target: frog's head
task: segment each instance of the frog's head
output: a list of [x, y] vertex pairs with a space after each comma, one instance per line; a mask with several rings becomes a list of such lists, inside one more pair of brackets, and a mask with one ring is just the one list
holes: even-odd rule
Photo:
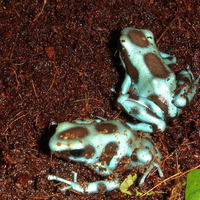
[[127, 52], [130, 52], [138, 46], [140, 48], [144, 48], [155, 43], [154, 41], [154, 37], [153, 33], [149, 30], [145, 29], [138, 29], [127, 27], [128, 28], [124, 28], [121, 32], [120, 42], [122, 47], [122, 52], [124, 47], [124, 50], [125, 48]]
[[139, 69], [142, 68], [140, 67], [145, 65], [144, 56], [148, 51], [156, 50], [153, 48], [156, 48], [155, 45], [153, 33], [151, 31], [143, 29], [143, 30], [127, 27], [121, 31], [120, 41], [121, 47], [119, 53], [120, 58], [122, 63], [122, 65], [127, 73], [132, 79], [137, 84], [139, 76], [139, 73], [143, 72], [145, 70]]
[[64, 159], [69, 159], [81, 162], [84, 162], [93, 156], [95, 152], [95, 149], [90, 145], [85, 144], [85, 140], [84, 139], [89, 133], [86, 127], [79, 125], [72, 123], [68, 122], [62, 122], [57, 125], [56, 130], [54, 134], [51, 138], [49, 142], [49, 144], [50, 150], [58, 156]]

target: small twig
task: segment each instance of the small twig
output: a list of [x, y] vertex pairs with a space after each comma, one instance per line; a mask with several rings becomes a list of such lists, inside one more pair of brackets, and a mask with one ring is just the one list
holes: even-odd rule
[[45, 196], [43, 195], [41, 196], [29, 197], [29, 199], [37, 199], [38, 200], [38, 199], [42, 200], [45, 199], [49, 199], [51, 197], [55, 197], [60, 194], [62, 193], [60, 192], [52, 195]]
[[[176, 165], [176, 172], [180, 173], [179, 165], [178, 162], [178, 158], [177, 151], [175, 151]], [[175, 181], [176, 185], [179, 181], [179, 179], [176, 179]]]
[[87, 112], [89, 105], [90, 98], [89, 100], [88, 96], [89, 96], [86, 92], [85, 95], [85, 108]]
[[80, 102], [85, 101], [85, 110], [88, 110], [89, 106], [89, 104], [90, 100], [94, 100], [100, 102], [102, 101], [94, 98], [89, 98], [89, 96], [88, 98], [89, 94], [85, 93], [85, 98], [83, 99], [76, 100], [73, 102]]
[[77, 38], [78, 37], [70, 36], [73, 38], [79, 41], [80, 41], [86, 45], [90, 50], [93, 56], [93, 53], [92, 48], [88, 45], [87, 44], [87, 43], [82, 40]]
[[18, 38], [18, 32], [17, 34], [13, 44], [9, 58], [12, 59], [14, 50], [16, 45], [16, 42]]
[[55, 63], [56, 62], [52, 62], [54, 66], [56, 69], [56, 71], [54, 75], [53, 80], [48, 90], [47, 91], [47, 92], [50, 91], [54, 84], [56, 79], [56, 77], [58, 73], [58, 69]]
[[12, 124], [18, 120], [24, 117], [28, 114], [28, 112], [25, 114], [18, 117], [17, 116], [23, 112], [25, 111], [20, 111], [20, 112], [16, 114], [14, 118], [17, 117], [16, 119], [10, 122], [8, 126], [7, 126], [3, 132], [3, 134], [6, 133], [9, 128], [9, 126], [10, 128]]
[[113, 118], [116, 119], [117, 119], [122, 112], [122, 110], [120, 110], [120, 112]]
[[20, 84], [18, 78], [17, 74], [15, 69], [12, 69], [15, 75], [17, 85], [17, 89], [18, 88]]
[[170, 23], [166, 28], [161, 35], [156, 41], [157, 45], [159, 43], [161, 39], [166, 33], [170, 28], [171, 26], [178, 17], [178, 14]]
[[17, 11], [15, 7], [15, 3], [12, 4], [12, 9], [15, 11], [16, 15], [20, 18], [21, 17], [19, 13]]
[[177, 152], [180, 147], [184, 145], [194, 144], [197, 142], [195, 141], [187, 143], [186, 142], [185, 140], [182, 144], [181, 143], [179, 147], [178, 147], [169, 155], [163, 160], [161, 161], [164, 162], [175, 153]]
[[181, 182], [179, 182], [173, 186], [171, 192], [170, 191], [170, 196], [168, 200], [180, 200], [183, 198], [179, 198], [180, 194], [180, 190], [184, 187], [184, 184]]
[[47, 0], [44, 0], [43, 5], [41, 10], [35, 17], [33, 21], [35, 21], [43, 14], [44, 8], [47, 2]]
[[74, 102], [78, 102], [91, 100], [100, 101], [98, 102], [102, 101], [94, 98], [86, 98], [84, 99], [75, 100]]
[[197, 166], [191, 169], [184, 172], [178, 172], [178, 173], [171, 176], [165, 179], [155, 186], [143, 194], [141, 197], [145, 196], [159, 186], [163, 183], [171, 181], [171, 180], [179, 178], [183, 176], [191, 171], [200, 167], [200, 165]]
[[37, 93], [35, 88], [34, 81], [32, 79], [31, 81], [34, 93], [37, 99], [38, 104], [39, 102], [39, 101]]
[[95, 108], [100, 109], [103, 113], [107, 112], [101, 108], [102, 107], [96, 106], [92, 108], [95, 109]]

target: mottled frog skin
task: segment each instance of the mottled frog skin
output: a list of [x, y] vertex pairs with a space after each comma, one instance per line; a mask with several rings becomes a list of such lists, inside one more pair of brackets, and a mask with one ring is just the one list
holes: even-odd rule
[[103, 177], [108, 177], [110, 179], [93, 182], [86, 184], [80, 184], [77, 180], [71, 181], [52, 175], [47, 176], [51, 180], [55, 180], [66, 183], [68, 185], [60, 190], [62, 191], [70, 189], [78, 193], [96, 193], [104, 191], [109, 191], [119, 187], [120, 183], [116, 175], [118, 172], [134, 168], [144, 169], [144, 172], [139, 183], [142, 184], [153, 167], [157, 168], [160, 176], [164, 176], [159, 165], [161, 155], [148, 137], [141, 137], [137, 132], [133, 130], [122, 121], [120, 120], [115, 120], [99, 122], [99, 119], [98, 122], [90, 121], [84, 121], [77, 123], [64, 122], [57, 124], [56, 130], [49, 142], [50, 150], [59, 157], [77, 162], [81, 162], [86, 166], [87, 166]]
[[[49, 144], [51, 151], [59, 157], [82, 163], [106, 179], [94, 182], [84, 183], [82, 184], [78, 182], [76, 173], [73, 181], [68, 180], [54, 175], [49, 175], [48, 179], [66, 183], [68, 185], [60, 190], [63, 191], [69, 189], [81, 194], [88, 193], [96, 193], [104, 191], [109, 191], [118, 188], [120, 184], [117, 175], [126, 170], [136, 168], [144, 172], [138, 184], [144, 183], [146, 177], [155, 166], [158, 170], [159, 174], [162, 178], [163, 174], [159, 164], [162, 156], [154, 146], [153, 142], [149, 139], [148, 134], [158, 129], [163, 132], [166, 127], [166, 121], [175, 117], [179, 114], [181, 109], [192, 99], [196, 92], [199, 81], [199, 76], [195, 82], [194, 77], [188, 66], [187, 71], [182, 71], [176, 76], [167, 65], [176, 63], [176, 58], [158, 50], [155, 44], [152, 32], [148, 30], [141, 30], [133, 28], [125, 28], [121, 33], [120, 41], [121, 45], [120, 58], [125, 71], [125, 77], [117, 102], [130, 116], [140, 121], [138, 124], [126, 123], [120, 120], [113, 120], [107, 121], [95, 120], [81, 121], [74, 123], [66, 122], [58, 123], [54, 134], [50, 140]], [[142, 130], [143, 136], [139, 134]]]
[[176, 76], [171, 70], [168, 65], [171, 64], [176, 63], [176, 58], [169, 55], [158, 50], [155, 43], [153, 34], [150, 30], [146, 30], [131, 28], [126, 28], [121, 31], [120, 44], [121, 42], [120, 58], [125, 71], [125, 78], [121, 88], [120, 94], [117, 101], [120, 107], [121, 107], [131, 116], [142, 122], [135, 124], [127, 123], [135, 130], [142, 130], [151, 133], [157, 129], [164, 131], [166, 127], [166, 121], [170, 120], [177, 116], [180, 113], [180, 109], [186, 105], [192, 99], [196, 92], [200, 77], [199, 76], [195, 82], [192, 72], [188, 69], [187, 71], [182, 71]]

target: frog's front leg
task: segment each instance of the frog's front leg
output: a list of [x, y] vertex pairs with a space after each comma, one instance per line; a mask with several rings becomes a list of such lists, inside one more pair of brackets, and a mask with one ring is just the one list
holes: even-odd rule
[[185, 106], [186, 104], [190, 102], [196, 93], [197, 89], [197, 87], [199, 83], [200, 75], [193, 83], [194, 77], [191, 71], [188, 70], [191, 68], [187, 67], [188, 71], [181, 71], [177, 76], [177, 88], [175, 92], [175, 95], [173, 101], [174, 105], [180, 108]]
[[144, 183], [146, 178], [154, 167], [156, 167], [158, 171], [160, 177], [163, 177], [163, 173], [161, 168], [160, 167], [158, 163], [152, 162], [150, 166], [146, 169], [139, 182], [139, 184], [143, 184]]
[[132, 81], [130, 76], [126, 73], [125, 72], [125, 77], [121, 87], [121, 92], [119, 93], [123, 94], [127, 94], [129, 90], [131, 87]]
[[176, 57], [174, 56], [172, 56], [166, 53], [159, 51], [160, 54], [163, 60], [163, 61], [166, 65], [175, 64], [176, 62]]
[[141, 130], [145, 132], [153, 132], [153, 128], [154, 123], [157, 127], [157, 128], [164, 132], [166, 125], [166, 124], [164, 120], [165, 117], [163, 112], [160, 107], [158, 107], [155, 103], [150, 100], [143, 97], [134, 95], [125, 94], [120, 96], [117, 100], [117, 101], [122, 108], [131, 116], [145, 123], [132, 124], [128, 123], [129, 126], [135, 130]]
[[143, 138], [142, 137], [140, 146], [138, 146], [137, 141], [132, 141], [132, 143], [133, 147], [137, 147], [133, 152], [132, 156], [130, 157], [134, 158], [135, 156], [134, 162], [132, 159], [132, 163], [134, 167], [141, 168], [143, 165], [145, 168], [145, 170], [139, 182], [139, 184], [143, 184], [147, 176], [154, 167], [156, 167], [161, 178], [162, 176], [163, 178], [163, 173], [161, 167], [160, 168], [161, 155], [160, 153], [151, 141], [147, 138]]
[[96, 116], [96, 119], [85, 119], [83, 120], [75, 119], [75, 123], [78, 124], [87, 124], [85, 125], [95, 123], [99, 123], [103, 121], [106, 121], [106, 119], [99, 116]]
[[49, 175], [48, 178], [50, 180], [54, 180], [65, 183], [69, 186], [67, 186], [61, 189], [61, 191], [65, 191], [66, 190], [71, 189], [76, 192], [83, 194], [86, 193], [90, 194], [93, 193], [97, 193], [105, 191], [110, 191], [115, 189], [119, 187], [119, 181], [118, 179], [105, 181], [104, 180], [88, 183], [87, 184], [85, 183], [81, 184], [77, 182], [76, 178], [76, 176], [74, 181], [69, 181], [60, 177], [52, 175]]
[[90, 124], [97, 122], [95, 123], [99, 123], [103, 120], [99, 119], [92, 119], [82, 120], [76, 119], [75, 122], [77, 124], [81, 124], [79, 125], [83, 124], [87, 124], [85, 125]]

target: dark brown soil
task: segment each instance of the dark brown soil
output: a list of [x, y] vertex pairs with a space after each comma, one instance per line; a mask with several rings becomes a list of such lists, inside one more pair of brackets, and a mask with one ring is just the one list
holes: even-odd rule
[[[48, 141], [51, 135], [48, 131], [49, 122], [71, 121], [77, 118], [91, 118], [91, 116], [100, 116], [108, 119], [123, 118], [116, 106], [117, 93], [111, 92], [110, 88], [115, 87], [117, 91], [123, 79], [123, 71], [119, 61], [117, 49], [120, 31], [126, 26], [149, 29], [154, 33], [159, 49], [177, 57], [178, 63], [172, 66], [173, 72], [179, 72], [189, 65], [196, 78], [200, 73], [200, 40], [199, 36], [200, 28], [200, 0], [167, 1], [149, 0], [67, 0], [53, 0], [46, 2], [46, 0], [31, 1], [19, 0], [8, 1], [1, 0], [0, 5], [0, 124], [1, 128], [0, 141], [0, 199], [6, 200], [25, 199], [79, 199], [98, 200], [138, 199], [158, 200], [167, 199], [184, 199], [184, 186], [185, 178], [184, 174], [173, 180], [165, 179], [179, 172], [184, 172], [200, 165], [200, 107], [198, 94], [176, 119], [169, 123], [165, 133], [155, 133], [153, 138], [161, 152], [163, 157], [162, 167], [164, 174], [164, 179], [159, 178], [157, 172], [151, 173], [140, 190], [149, 190], [163, 179], [163, 183], [153, 190], [157, 191], [154, 195], [143, 197], [130, 196], [123, 194], [118, 190], [102, 194], [84, 195], [79, 195], [69, 191], [63, 193], [59, 192], [59, 185], [54, 181], [47, 181], [47, 174], [56, 174], [71, 180], [73, 170], [79, 173], [78, 180], [84, 182], [99, 180], [99, 176], [80, 164], [61, 160], [51, 155], [48, 145]], [[121, 182], [128, 174], [136, 172], [133, 170], [120, 175]]]

